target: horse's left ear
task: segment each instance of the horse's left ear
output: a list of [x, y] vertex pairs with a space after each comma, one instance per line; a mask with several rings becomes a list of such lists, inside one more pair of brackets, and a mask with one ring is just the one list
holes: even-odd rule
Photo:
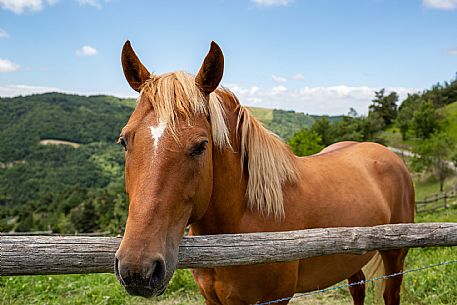
[[215, 90], [218, 86], [221, 80], [223, 75], [224, 65], [224, 57], [222, 52], [219, 46], [212, 40], [210, 49], [196, 77], [196, 84], [202, 91], [206, 95], [208, 95]]

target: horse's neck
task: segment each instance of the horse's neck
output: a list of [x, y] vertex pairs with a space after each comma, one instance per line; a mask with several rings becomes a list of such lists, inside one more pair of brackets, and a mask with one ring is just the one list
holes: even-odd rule
[[227, 148], [220, 150], [214, 148], [213, 155], [213, 187], [211, 200], [206, 214], [200, 221], [191, 225], [192, 231], [196, 234], [211, 234], [237, 232], [241, 219], [246, 210], [246, 195], [247, 178], [243, 173], [241, 167], [240, 140], [236, 137], [240, 134], [236, 131], [239, 110], [239, 106], [238, 102], [229, 96], [224, 96], [224, 102], [226, 113], [227, 126], [231, 135], [230, 138], [233, 150]]
[[238, 230], [239, 223], [245, 211], [245, 205], [246, 177], [242, 175], [240, 163], [240, 153], [226, 150], [222, 152], [216, 150], [213, 154], [213, 187], [211, 201], [204, 217], [199, 221], [191, 225], [192, 230], [195, 234], [202, 235], [206, 234], [233, 233]]

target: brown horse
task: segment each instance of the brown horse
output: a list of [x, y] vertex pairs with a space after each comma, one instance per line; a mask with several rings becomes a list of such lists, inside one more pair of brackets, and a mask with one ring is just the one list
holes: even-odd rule
[[[162, 294], [176, 267], [178, 247], [187, 225], [191, 226], [191, 234], [198, 235], [292, 230], [314, 228], [352, 226], [369, 226], [393, 223], [413, 222], [414, 192], [411, 178], [403, 162], [393, 153], [379, 144], [347, 142], [335, 144], [316, 155], [301, 158], [294, 156], [283, 142], [259, 123], [230, 91], [218, 87], [223, 74], [224, 58], [221, 50], [214, 41], [196, 77], [183, 72], [168, 73], [159, 76], [150, 73], [139, 60], [127, 41], [122, 51], [122, 63], [125, 76], [131, 87], [140, 93], [137, 106], [121, 134], [119, 141], [125, 148], [125, 163], [126, 189], [131, 200], [124, 238], [116, 254], [115, 269], [119, 280], [131, 294], [149, 296]], [[333, 255], [283, 263], [203, 269], [195, 269], [193, 273], [207, 304], [250, 304], [291, 296], [296, 292], [305, 292], [327, 287], [345, 279], [355, 282], [365, 278], [361, 268], [371, 260], [375, 253], [371, 252], [363, 255]], [[380, 252], [387, 275], [402, 270], [407, 249]], [[386, 280], [384, 292], [385, 305], [399, 304], [401, 276]], [[350, 289], [355, 304], [364, 304], [365, 287], [361, 285]]]

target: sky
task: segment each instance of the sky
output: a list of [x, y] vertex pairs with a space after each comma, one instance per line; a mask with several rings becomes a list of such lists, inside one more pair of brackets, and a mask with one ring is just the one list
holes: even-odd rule
[[366, 113], [376, 90], [396, 91], [403, 99], [407, 94], [430, 88], [434, 84], [455, 79], [457, 70], [457, 0], [201, 0], [189, 1], [159, 0], [155, 1], [125, 0], [0, 0], [0, 96], [12, 96], [53, 91], [83, 94], [107, 94], [122, 97], [136, 97], [137, 93], [130, 88], [123, 75], [120, 60], [121, 47], [128, 38], [145, 67], [156, 74], [179, 70], [196, 74], [212, 40], [219, 44], [225, 56], [225, 68], [222, 85], [232, 90], [244, 105], [292, 110], [313, 114], [339, 115], [347, 113], [352, 106], [361, 114]]

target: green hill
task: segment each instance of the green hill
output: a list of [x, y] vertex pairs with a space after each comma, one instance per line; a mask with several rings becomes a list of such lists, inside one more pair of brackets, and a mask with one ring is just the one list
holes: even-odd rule
[[[128, 200], [125, 194], [123, 171], [124, 164], [123, 151], [115, 143], [121, 129], [127, 121], [135, 106], [135, 99], [121, 99], [110, 96], [82, 96], [57, 93], [48, 93], [23, 97], [7, 98], [0, 98], [0, 136], [3, 140], [0, 150], [0, 231], [9, 231], [52, 230], [58, 232], [90, 231], [105, 230], [117, 233], [120, 226], [124, 224]], [[310, 126], [315, 119], [310, 116], [290, 111], [255, 108], [251, 108], [252, 113], [261, 120], [265, 126], [285, 139], [289, 138], [297, 131], [306, 126]]]
[[[88, 97], [56, 93], [49, 93], [22, 97], [0, 99], [0, 136], [4, 141], [0, 148], [0, 231], [11, 230], [27, 231], [32, 230], [53, 230], [59, 232], [103, 230], [114, 230], [125, 216], [114, 217], [116, 204], [125, 211], [126, 199], [123, 184], [123, 152], [115, 143], [121, 128], [126, 122], [136, 102], [131, 99], [120, 99], [109, 96], [92, 96]], [[66, 145], [43, 145], [39, 143], [45, 140], [60, 140], [83, 144], [77, 148]], [[44, 143], [55, 143], [60, 141], [48, 141]]]
[[310, 116], [300, 112], [290, 111], [275, 109], [270, 109], [254, 107], [249, 107], [254, 116], [260, 120], [264, 125], [267, 128], [277, 134], [282, 138], [286, 140], [290, 139], [295, 133], [299, 131], [303, 128], [309, 128], [315, 122], [315, 117]]
[[114, 142], [119, 134], [120, 128], [127, 120], [134, 106], [134, 100], [128, 99], [120, 99], [109, 96], [93, 96], [87, 97], [56, 93], [50, 93], [23, 97], [0, 98], [0, 136], [3, 140], [3, 145], [0, 146], [0, 162], [9, 162], [22, 159], [31, 154], [40, 140], [45, 139], [51, 139], [64, 140], [79, 143]]

